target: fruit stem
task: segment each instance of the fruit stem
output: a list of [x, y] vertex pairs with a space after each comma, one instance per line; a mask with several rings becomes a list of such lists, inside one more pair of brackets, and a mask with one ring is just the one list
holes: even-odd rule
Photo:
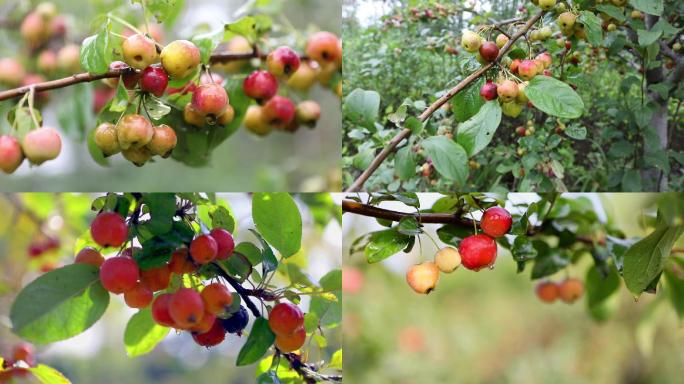
[[40, 125], [34, 111], [34, 105], [35, 87], [31, 85], [28, 97], [29, 111], [36, 128], [40, 128]]
[[235, 290], [240, 296], [255, 317], [262, 317], [261, 312], [251, 299], [246, 289], [239, 284], [228, 272], [222, 264], [218, 262], [211, 263], [218, 267], [218, 272]]
[[[142, 31], [141, 31], [137, 28], [125, 20], [120, 18], [112, 13], [108, 13], [107, 15], [110, 20], [117, 22], [132, 30], [135, 33], [143, 35]], [[125, 39], [126, 37], [119, 35], [121, 37]]]

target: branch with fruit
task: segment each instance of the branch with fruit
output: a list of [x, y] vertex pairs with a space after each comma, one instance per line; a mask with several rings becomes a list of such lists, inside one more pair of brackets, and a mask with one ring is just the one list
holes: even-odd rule
[[[441, 274], [451, 274], [462, 265], [467, 270], [478, 271], [494, 267], [498, 257], [509, 254], [516, 263], [518, 273], [531, 270], [531, 279], [538, 281], [535, 293], [543, 302], [554, 302], [557, 298], [569, 303], [576, 301], [587, 291], [589, 311], [599, 313], [615, 295], [622, 284], [637, 298], [644, 293], [654, 293], [662, 287], [670, 296], [676, 309], [684, 300], [684, 259], [680, 257], [684, 249], [675, 245], [683, 239], [684, 229], [680, 208], [684, 207], [684, 194], [676, 193], [651, 196], [634, 209], [644, 212], [644, 217], [636, 219], [648, 223], [647, 235], [639, 238], [627, 237], [611, 218], [600, 219], [596, 211], [602, 209], [601, 205], [596, 206], [586, 197], [573, 197], [560, 194], [536, 195], [512, 193], [507, 196], [497, 196], [477, 193], [443, 195], [426, 208], [417, 194], [386, 193], [346, 198], [342, 205], [343, 211], [348, 214], [375, 218], [384, 229], [365, 234], [352, 242], [350, 254], [362, 253], [368, 263], [377, 263], [402, 252], [409, 253], [417, 245], [422, 256], [424, 236], [438, 249], [434, 257], [408, 269], [405, 276], [408, 284], [416, 293], [427, 294], [437, 288]], [[401, 203], [408, 209], [392, 210], [378, 206], [386, 202]], [[435, 231], [443, 245], [439, 246], [425, 226], [439, 224]], [[583, 259], [591, 259], [591, 264], [583, 277], [578, 276], [580, 268], [587, 268]], [[560, 274], [566, 277], [556, 281]]]
[[[84, 39], [80, 45], [68, 43], [56, 54], [52, 49], [54, 39], [64, 39], [64, 33], [57, 35], [59, 15], [54, 4], [45, 2], [39, 5], [23, 19], [20, 31], [26, 45], [36, 57], [35, 67], [45, 76], [67, 75], [47, 81], [42, 75], [27, 74], [20, 58], [0, 58], [0, 84], [15, 88], [0, 91], [0, 101], [22, 97], [9, 113], [10, 131], [0, 137], [0, 170], [12, 174], [26, 158], [33, 166], [54, 159], [61, 153], [61, 135], [53, 127], [44, 127], [38, 110], [47, 100], [50, 91], [99, 80], [108, 87], [96, 87], [94, 111], [97, 115], [97, 127], [87, 127], [88, 150], [98, 163], [106, 166], [108, 157], [119, 154], [137, 166], [142, 166], [155, 157], [173, 159], [192, 165], [208, 164], [211, 152], [241, 126], [258, 136], [265, 136], [274, 131], [293, 133], [303, 126], [314, 128], [322, 113], [319, 103], [306, 97], [316, 82], [340, 95], [342, 50], [339, 38], [330, 32], [318, 31], [297, 40], [301, 53], [282, 43], [288, 36], [273, 36], [272, 20], [265, 14], [254, 14], [225, 25], [219, 30], [163, 44], [164, 36], [159, 27], [146, 21], [139, 28], [112, 13], [100, 16], [102, 22], [97, 33]], [[174, 7], [163, 7], [153, 14], [158, 22], [166, 22]], [[299, 33], [291, 26], [283, 26], [280, 33]], [[145, 5], [156, 8], [155, 0]]]
[[[271, 367], [258, 374], [260, 378], [276, 378], [281, 374], [298, 373], [306, 382], [341, 381], [341, 350], [326, 363], [307, 361], [314, 339], [321, 349], [328, 333], [341, 323], [332, 312], [341, 314], [341, 270], [330, 271], [317, 284], [306, 278], [289, 281], [297, 274], [305, 276], [304, 271], [285, 260], [301, 251], [302, 220], [299, 209], [291, 196], [285, 193], [252, 195], [252, 212], [255, 228], [249, 229], [256, 242], [235, 242], [236, 220], [225, 202], [203, 194], [128, 194], [111, 193], [94, 199], [92, 206], [97, 213], [90, 224], [89, 231], [77, 240], [79, 250], [71, 264], [50, 270], [24, 287], [15, 299], [10, 312], [12, 331], [29, 342], [45, 344], [67, 339], [85, 331], [98, 321], [109, 306], [112, 295], [120, 295], [127, 306], [139, 311], [131, 317], [123, 337], [129, 358], [147, 354], [174, 329], [178, 332], [188, 332], [197, 345], [208, 348], [222, 344], [229, 334], [247, 338], [237, 357], [236, 366], [249, 365], [265, 359], [272, 359]], [[311, 297], [309, 312], [305, 314], [299, 306], [303, 294]], [[53, 327], [55, 320], [66, 323], [75, 318], [86, 320], [66, 327]], [[288, 272], [281, 274], [284, 263]], [[280, 363], [281, 359], [288, 364], [285, 368]]]

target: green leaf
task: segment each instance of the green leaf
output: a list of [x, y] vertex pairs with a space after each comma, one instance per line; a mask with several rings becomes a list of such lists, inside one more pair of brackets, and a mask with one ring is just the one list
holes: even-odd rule
[[639, 29], [641, 30], [637, 30], [638, 40], [640, 46], [645, 47], [654, 43], [659, 39], [662, 34], [662, 31], [649, 31]]
[[416, 218], [411, 216], [407, 216], [402, 218], [396, 228], [398, 232], [405, 235], [412, 236], [418, 235], [423, 233], [422, 229]]
[[[28, 369], [38, 381], [39, 383], [44, 384], [69, 384], [72, 382], [62, 374], [62, 373], [51, 367], [43, 364], [40, 364], [35, 367], [30, 367]], [[22, 383], [25, 381], [18, 381]]]
[[595, 46], [600, 46], [603, 40], [603, 36], [602, 23], [601, 19], [592, 12], [588, 11], [582, 11], [579, 16], [577, 22], [584, 26], [588, 41]]
[[111, 29], [111, 23], [108, 19], [100, 30], [97, 35], [90, 36], [84, 39], [81, 45], [80, 58], [81, 65], [87, 72], [95, 74], [101, 74], [107, 72], [109, 68], [109, 64], [112, 60], [112, 55], [110, 46], [109, 33]]
[[343, 107], [345, 120], [347, 119], [372, 131], [376, 130], [374, 125], [379, 115], [380, 101], [380, 94], [374, 91], [368, 91], [361, 89], [355, 89], [345, 97]]
[[252, 216], [257, 229], [268, 243], [278, 250], [282, 256], [286, 258], [291, 256], [298, 252], [301, 247], [302, 227], [302, 219], [298, 208], [292, 197], [287, 193], [279, 192], [281, 193], [255, 193], [253, 197]]
[[262, 358], [273, 344], [275, 340], [275, 335], [271, 330], [266, 319], [260, 317], [255, 320], [247, 341], [240, 351], [237, 358], [236, 365], [241, 366], [252, 364], [258, 361]]
[[151, 219], [145, 222], [145, 227], [150, 230], [150, 232], [156, 235], [168, 233], [171, 230], [174, 222], [173, 218], [176, 212], [176, 199], [174, 193], [153, 193], [144, 195], [143, 199], [143, 203], [148, 207]]
[[98, 269], [92, 265], [82, 264], [73, 264], [49, 272], [39, 277], [24, 288], [17, 296], [12, 306], [10, 314], [13, 330], [16, 334], [29, 341], [40, 344], [44, 344], [67, 339], [83, 332], [95, 323], [103, 314], [109, 303], [109, 294], [100, 283]]
[[582, 140], [586, 139], [587, 131], [586, 127], [582, 126], [574, 125], [575, 124], [568, 126], [566, 130], [564, 132], [567, 136], [576, 140]]
[[638, 242], [631, 246], [624, 256], [624, 264], [623, 275], [627, 288], [637, 297], [644, 291], [655, 278], [661, 274], [675, 241], [684, 233], [684, 226], [677, 226], [669, 227], [662, 224], [652, 233]]
[[392, 229], [374, 232], [369, 235], [369, 239], [364, 252], [366, 258], [369, 263], [375, 263], [383, 260], [401, 251], [409, 245], [410, 236], [403, 235], [397, 232], [393, 227]]
[[502, 109], [497, 101], [489, 101], [480, 109], [478, 113], [458, 127], [457, 136], [457, 141], [466, 151], [468, 156], [471, 157], [478, 153], [490, 143], [501, 121]]
[[582, 115], [584, 107], [583, 101], [577, 93], [567, 84], [549, 76], [535, 76], [526, 88], [525, 93], [536, 108], [550, 115], [558, 117], [571, 119], [578, 118]]
[[126, 348], [127, 355], [130, 357], [137, 357], [149, 353], [166, 337], [170, 330], [169, 328], [160, 325], [155, 322], [152, 316], [151, 306], [141, 310], [131, 317], [127, 324], [124, 335], [124, 341]]
[[328, 368], [342, 370], [343, 366], [343, 351], [344, 350], [340, 349], [335, 352], [334, 352], [328, 365]]
[[460, 122], [464, 122], [470, 119], [477, 114], [485, 103], [485, 100], [480, 95], [480, 89], [485, 82], [484, 76], [482, 77], [472, 83], [466, 88], [456, 94], [452, 100], [452, 108], [456, 121]]
[[402, 180], [408, 180], [416, 175], [416, 167], [415, 154], [412, 149], [411, 145], [406, 145], [406, 146], [398, 150], [395, 156], [395, 171], [398, 177]]
[[259, 233], [254, 230], [250, 229], [251, 232], [258, 238], [262, 245], [263, 249], [261, 250], [262, 258], [261, 262], [265, 273], [267, 273], [276, 270], [278, 265], [278, 261], [269, 245], [265, 240]]
[[587, 305], [590, 310], [599, 306], [619, 289], [620, 283], [619, 275], [615, 269], [611, 267], [608, 268], [608, 274], [604, 277], [599, 269], [594, 264], [587, 272], [585, 281], [585, 285], [587, 296]]
[[617, 20], [621, 22], [625, 22], [625, 17], [623, 9], [612, 5], [602, 4], [596, 5], [596, 10], [604, 13]]
[[320, 279], [320, 285], [322, 289], [328, 293], [324, 295], [314, 295], [311, 299], [310, 308], [309, 306], [310, 313], [314, 314], [318, 320], [320, 326], [331, 328], [339, 326], [342, 320], [342, 272], [339, 268], [329, 272]]
[[680, 321], [684, 321], [684, 279], [680, 278], [673, 272], [669, 270], [665, 270], [665, 276], [667, 283], [666, 289], [669, 291], [669, 296], [673, 306], [678, 314]]
[[459, 144], [451, 140], [444, 136], [433, 136], [422, 141], [421, 144], [432, 161], [435, 168], [441, 175], [448, 179], [456, 182], [460, 185], [465, 185], [469, 171], [468, 166], [468, 156], [465, 149]]
[[258, 35], [258, 20], [254, 17], [250, 16], [246, 16], [235, 22], [224, 25], [225, 32], [228, 32], [243, 36], [252, 44], [256, 43]]
[[182, 4], [178, 4], [179, 0], [149, 0], [145, 1], [146, 11], [153, 15], [159, 23], [168, 22], [172, 21], [176, 17], [179, 10], [183, 8]]
[[664, 8], [664, 0], [630, 0], [630, 4], [636, 9], [646, 13], [658, 16], [662, 15]]

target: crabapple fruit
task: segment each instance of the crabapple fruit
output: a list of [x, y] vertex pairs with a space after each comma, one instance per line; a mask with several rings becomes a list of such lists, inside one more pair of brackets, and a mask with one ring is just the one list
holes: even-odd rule
[[263, 114], [263, 108], [259, 106], [255, 105], [250, 105], [247, 110], [244, 119], [244, 124], [245, 128], [259, 136], [265, 136], [271, 132], [272, 128], [265, 120]]
[[235, 245], [233, 237], [230, 232], [222, 228], [215, 228], [210, 231], [210, 236], [216, 241], [217, 245], [217, 253], [216, 260], [225, 260], [229, 258], [233, 253]]
[[108, 291], [116, 294], [120, 294], [132, 289], [136, 286], [139, 276], [139, 269], [136, 262], [132, 259], [127, 257], [117, 256], [105, 260], [100, 268], [100, 279], [103, 287]]
[[201, 294], [205, 307], [206, 311], [212, 314], [217, 315], [224, 313], [229, 309], [233, 301], [233, 297], [227, 287], [219, 283], [213, 283], [204, 287]]
[[220, 115], [216, 121], [217, 124], [222, 125], [226, 125], [230, 123], [234, 120], [235, 115], [235, 111], [233, 107], [229, 104], [228, 104], [224, 113]]
[[289, 76], [298, 70], [300, 66], [300, 59], [298, 54], [292, 49], [286, 46], [280, 46], [267, 55], [267, 65], [268, 71], [276, 77]]
[[50, 50], [44, 50], [38, 55], [37, 62], [37, 68], [42, 72], [48, 74], [53, 74], [58, 68], [57, 55], [54, 51]]
[[163, 124], [155, 127], [152, 139], [147, 145], [147, 149], [154, 155], [160, 156], [164, 158], [168, 158], [177, 144], [177, 136], [174, 130], [166, 124]]
[[171, 271], [168, 265], [163, 266], [140, 271], [140, 278], [141, 282], [147, 286], [151, 290], [155, 292], [165, 289], [169, 286], [170, 281], [171, 277]]
[[303, 326], [297, 329], [289, 334], [276, 334], [275, 345], [281, 352], [286, 353], [293, 352], [299, 349], [304, 345], [306, 338], [306, 332]]
[[154, 299], [151, 310], [153, 319], [155, 320], [155, 322], [163, 326], [170, 327], [174, 327], [175, 323], [169, 312], [169, 308], [171, 299], [174, 295], [167, 293], [160, 295]]
[[181, 328], [189, 328], [199, 323], [200, 322], [205, 311], [205, 307], [202, 298], [198, 292], [190, 288], [181, 288], [173, 294], [169, 302], [169, 313], [175, 324]]
[[165, 46], [161, 52], [161, 61], [162, 65], [170, 77], [174, 79], [182, 79], [193, 73], [200, 63], [200, 52], [197, 46], [191, 42], [186, 40], [176, 40]]
[[497, 253], [497, 246], [494, 239], [484, 234], [478, 234], [469, 236], [463, 239], [459, 246], [459, 252], [461, 256], [463, 266], [470, 270], [478, 271], [483, 268], [493, 265], [496, 259]]
[[296, 108], [296, 120], [298, 123], [306, 125], [310, 127], [314, 127], [319, 119], [321, 115], [321, 110], [320, 106], [317, 102], [310, 100], [306, 100], [299, 103]]
[[123, 217], [115, 212], [103, 212], [98, 214], [91, 224], [90, 230], [91, 236], [97, 244], [103, 247], [119, 247], [126, 242], [128, 235], [128, 228]]
[[200, 235], [191, 242], [189, 252], [194, 261], [200, 264], [206, 264], [212, 261], [217, 257], [218, 249], [218, 244], [212, 236], [208, 235]]
[[495, 61], [499, 54], [499, 49], [497, 45], [493, 42], [489, 41], [485, 41], [479, 48], [480, 55], [486, 62], [490, 62]]
[[44, 43], [48, 39], [50, 31], [49, 25], [49, 21], [36, 11], [29, 13], [22, 22], [20, 26], [20, 33], [28, 45], [33, 48], [37, 47]]
[[289, 303], [283, 302], [275, 305], [270, 312], [268, 321], [270, 329], [277, 335], [279, 334], [286, 335], [293, 333], [293, 332], [304, 325], [304, 315], [297, 305]]
[[521, 78], [525, 80], [530, 80], [539, 73], [537, 63], [533, 60], [523, 60], [518, 67], [518, 73]]
[[57, 65], [59, 69], [63, 72], [72, 73], [77, 73], [81, 71], [80, 54], [80, 47], [75, 44], [67, 44], [60, 49], [57, 54]]
[[205, 126], [206, 121], [205, 117], [198, 113], [194, 108], [191, 103], [187, 103], [184, 108], [183, 114], [183, 118], [185, 122], [192, 125], [200, 128]]
[[551, 55], [547, 52], [543, 52], [536, 56], [536, 60], [539, 60], [543, 65], [544, 69], [550, 67], [552, 63], [552, 59]]
[[440, 271], [437, 265], [433, 262], [428, 261], [413, 266], [407, 271], [406, 278], [408, 285], [416, 292], [422, 294], [428, 294], [435, 289], [439, 279], [439, 273]]
[[215, 118], [224, 113], [229, 103], [229, 99], [226, 91], [220, 84], [213, 83], [199, 85], [193, 93], [191, 101], [192, 106], [197, 113], [204, 116], [210, 116]]
[[286, 83], [290, 87], [299, 91], [307, 91], [314, 85], [317, 79], [317, 76], [320, 71], [320, 66], [314, 61], [302, 61], [298, 70], [290, 76]]
[[20, 143], [15, 137], [7, 135], [2, 135], [0, 138], [0, 169], [5, 173], [10, 174], [16, 171], [16, 169], [20, 166], [24, 159], [24, 155]]
[[512, 73], [517, 74], [518, 74], [519, 65], [520, 65], [522, 61], [519, 59], [515, 59], [513, 60], [512, 60], [509, 66], [509, 69]]
[[535, 292], [538, 298], [542, 301], [546, 303], [553, 303], [559, 296], [559, 288], [557, 284], [553, 282], [549, 281], [539, 282], [535, 288]]
[[226, 319], [220, 319], [222, 325], [225, 331], [229, 333], [240, 334], [242, 330], [246, 327], [249, 321], [249, 316], [247, 311], [245, 307], [241, 306], [239, 310]]
[[74, 263], [88, 264], [93, 265], [99, 267], [103, 264], [105, 260], [101, 253], [92, 247], [86, 247], [81, 249], [76, 256]]
[[502, 207], [491, 207], [485, 211], [480, 222], [480, 227], [485, 234], [493, 238], [503, 237], [509, 231], [512, 225], [512, 219], [510, 213]]
[[164, 93], [168, 85], [168, 76], [162, 67], [158, 65], [150, 65], [143, 70], [139, 80], [140, 87], [142, 91], [151, 93], [157, 97], [161, 97]]
[[154, 134], [154, 129], [151, 123], [144, 117], [138, 114], [131, 114], [123, 117], [119, 122], [116, 128], [119, 144], [124, 151], [131, 148], [136, 149], [144, 147], [151, 141]]
[[135, 148], [131, 147], [122, 151], [122, 156], [127, 160], [134, 164], [135, 166], [140, 167], [144, 166], [152, 157], [152, 153], [150, 151], [147, 147]]
[[184, 248], [180, 248], [173, 252], [169, 264], [169, 268], [172, 273], [180, 274], [191, 273], [196, 269], [192, 261], [189, 257], [188, 253], [188, 249]]
[[342, 50], [340, 41], [336, 35], [332, 33], [323, 31], [312, 34], [308, 39], [306, 45], [306, 53], [308, 57], [320, 63], [333, 62], [333, 63], [338, 62], [342, 59]]
[[275, 96], [265, 103], [262, 109], [263, 119], [270, 125], [276, 128], [283, 128], [290, 124], [295, 117], [296, 109], [295, 104], [289, 99], [282, 96]]
[[583, 295], [583, 284], [580, 280], [573, 278], [569, 278], [558, 284], [559, 296], [561, 300], [567, 303], [573, 303]]
[[33, 164], [39, 165], [49, 160], [52, 160], [58, 157], [61, 151], [62, 144], [60, 135], [56, 130], [50, 127], [41, 127], [26, 134], [22, 142], [22, 149], [25, 157]]
[[245, 79], [243, 83], [243, 90], [247, 96], [256, 100], [260, 103], [262, 103], [270, 99], [277, 94], [278, 87], [278, 83], [275, 77], [270, 72], [259, 70], [253, 72], [248, 76]]
[[435, 258], [435, 263], [441, 272], [450, 273], [456, 270], [461, 264], [461, 257], [457, 249], [450, 247], [446, 247], [441, 249], [436, 253]]
[[463, 34], [461, 38], [461, 44], [463, 48], [467, 51], [472, 53], [477, 52], [482, 44], [482, 38], [477, 34], [471, 31], [467, 30]]
[[497, 87], [497, 93], [498, 95], [504, 103], [513, 101], [516, 97], [518, 92], [518, 88], [517, 83], [511, 80], [506, 79], [501, 82]]
[[140, 34], [134, 34], [125, 39], [122, 45], [122, 52], [125, 63], [134, 68], [142, 70], [159, 61], [159, 55], [157, 51], [155, 43], [152, 39]]
[[205, 311], [200, 322], [196, 325], [189, 328], [189, 331], [199, 334], [209, 332], [216, 322], [217, 318], [214, 314]]
[[556, 0], [538, 0], [538, 5], [542, 10], [547, 11], [552, 9], [556, 4]]
[[506, 102], [502, 104], [502, 113], [506, 116], [513, 118], [515, 118], [519, 116], [522, 111], [523, 107], [523, 106], [513, 101], [511, 102]]
[[116, 128], [114, 124], [108, 122], [104, 122], [97, 127], [94, 133], [94, 141], [96, 145], [103, 153], [105, 157], [113, 155], [121, 151], [118, 139], [118, 134]]
[[192, 337], [197, 344], [201, 346], [208, 347], [216, 346], [225, 340], [225, 331], [221, 325], [220, 321], [215, 320], [211, 328], [208, 332], [204, 333], [198, 334], [193, 333]]
[[497, 39], [495, 41], [497, 46], [500, 50], [507, 42], [508, 44], [509, 39], [506, 35], [502, 34], [500, 34], [495, 38]]
[[496, 99], [498, 95], [497, 90], [497, 85], [490, 80], [489, 80], [481, 87], [480, 92], [480, 96], [486, 100], [489, 101]]
[[516, 99], [515, 99], [517, 103], [523, 105], [527, 104], [529, 100], [525, 93], [526, 88], [528, 84], [527, 82], [517, 83], [518, 90], [517, 94]]
[[13, 58], [4, 58], [0, 60], [0, 83], [5, 85], [14, 87], [20, 85], [26, 74], [25, 70], [21, 63], [17, 60]]
[[[119, 70], [130, 69], [122, 75], [124, 86], [128, 89], [134, 89], [139, 80], [140, 75], [132, 69], [129, 65], [122, 61], [115, 61], [109, 64], [109, 70]], [[119, 82], [119, 78], [108, 78], [101, 81], [111, 88], [116, 88]]]
[[131, 308], [145, 308], [150, 305], [153, 300], [153, 291], [143, 283], [138, 282], [134, 287], [124, 292], [124, 299], [127, 305]]

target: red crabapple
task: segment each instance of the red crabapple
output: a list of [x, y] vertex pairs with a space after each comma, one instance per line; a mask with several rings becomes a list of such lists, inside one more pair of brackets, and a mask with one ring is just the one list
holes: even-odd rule
[[294, 304], [284, 302], [276, 304], [270, 312], [268, 321], [270, 329], [276, 334], [289, 335], [299, 328], [303, 326], [304, 322], [304, 316], [301, 310]]
[[[121, 76], [119, 76], [123, 78], [124, 86], [128, 89], [133, 89], [136, 85], [140, 76], [138, 73], [131, 69]], [[115, 61], [109, 64], [109, 70], [122, 70], [131, 68], [129, 65], [122, 61]], [[116, 88], [119, 82], [119, 78], [108, 78], [102, 80], [105, 84], [111, 88]]]
[[140, 271], [140, 276], [141, 282], [147, 286], [151, 290], [155, 292], [166, 289], [169, 285], [171, 277], [171, 271], [168, 265], [165, 265], [160, 267], [143, 270]]
[[197, 324], [189, 328], [188, 330], [194, 333], [199, 334], [209, 332], [218, 318], [214, 314], [205, 311], [202, 317], [202, 320]]
[[256, 100], [260, 103], [262, 103], [270, 99], [277, 94], [278, 87], [278, 83], [275, 77], [269, 72], [261, 70], [258, 70], [253, 72], [248, 76], [245, 79], [243, 83], [243, 90], [247, 96]]
[[208, 235], [200, 235], [193, 240], [190, 245], [190, 255], [195, 261], [200, 264], [205, 264], [209, 263], [214, 260], [217, 256], [218, 250], [218, 244], [214, 238]]
[[157, 97], [161, 97], [164, 93], [168, 85], [168, 76], [162, 67], [158, 65], [151, 65], [144, 69], [140, 77], [139, 83], [142, 91], [151, 93]]
[[559, 296], [559, 289], [558, 284], [548, 281], [538, 283], [535, 289], [536, 294], [538, 298], [542, 301], [547, 303], [551, 303], [555, 301]]
[[189, 257], [188, 253], [188, 249], [184, 248], [180, 248], [173, 252], [169, 264], [169, 268], [172, 273], [180, 274], [191, 273], [196, 269], [194, 265]]
[[518, 92], [518, 88], [517, 83], [511, 80], [506, 79], [501, 82], [497, 87], [497, 95], [501, 98], [503, 102], [509, 102], [513, 101], [516, 97]]
[[154, 133], [151, 141], [147, 145], [147, 149], [154, 155], [160, 156], [164, 158], [168, 158], [177, 144], [177, 136], [174, 130], [166, 124], [164, 124], [154, 127]]
[[142, 283], [138, 282], [134, 287], [124, 292], [124, 299], [127, 305], [131, 308], [144, 308], [150, 305], [153, 299], [153, 294], [152, 290]]
[[339, 39], [335, 34], [325, 31], [321, 31], [310, 36], [306, 44], [306, 53], [308, 57], [320, 63], [331, 62], [337, 62], [341, 60], [342, 56], [342, 50]]
[[289, 334], [276, 334], [275, 345], [281, 352], [286, 353], [293, 352], [299, 349], [304, 345], [306, 337], [306, 332], [304, 327], [300, 327], [293, 332]]
[[173, 295], [168, 293], [157, 296], [153, 303], [151, 311], [154, 321], [163, 326], [170, 327], [174, 327], [175, 323], [171, 316], [169, 312], [169, 306], [171, 299]]
[[200, 334], [193, 334], [192, 336], [194, 340], [198, 345], [206, 347], [210, 347], [215, 346], [221, 343], [225, 338], [225, 331], [219, 321], [215, 320], [211, 328], [208, 332]]
[[480, 222], [480, 227], [484, 233], [493, 238], [503, 237], [509, 231], [512, 225], [512, 219], [510, 213], [502, 207], [491, 207], [485, 211]]
[[90, 231], [93, 240], [99, 245], [103, 247], [118, 247], [125, 243], [128, 237], [128, 228], [123, 217], [117, 213], [113, 212], [105, 212], [98, 214], [91, 224]]
[[201, 294], [205, 307], [206, 311], [212, 314], [217, 315], [227, 312], [233, 302], [233, 298], [227, 287], [219, 283], [213, 283], [204, 287]]
[[461, 256], [463, 266], [468, 269], [478, 271], [483, 268], [493, 265], [496, 259], [497, 248], [495, 240], [488, 236], [483, 234], [482, 234], [468, 236], [462, 240], [459, 247], [459, 252]]
[[479, 48], [480, 55], [485, 61], [490, 62], [495, 61], [499, 54], [499, 49], [497, 45], [493, 42], [489, 41], [485, 41]]
[[284, 128], [294, 119], [296, 111], [295, 106], [291, 100], [285, 97], [279, 96], [274, 96], [264, 105], [262, 111], [263, 117], [268, 124], [277, 128]]
[[195, 111], [201, 115], [206, 116], [212, 116], [215, 118], [219, 116], [225, 112], [229, 102], [229, 99], [226, 91], [221, 85], [213, 83], [202, 84], [193, 92], [191, 104]]
[[21, 63], [17, 60], [13, 58], [2, 58], [0, 61], [0, 84], [2, 84], [13, 87], [17, 86], [21, 84], [23, 79], [26, 75], [25, 69]]
[[169, 314], [179, 328], [189, 328], [199, 323], [200, 322], [205, 311], [205, 306], [199, 293], [191, 288], [181, 288], [173, 294], [169, 302]]
[[62, 144], [60, 134], [53, 128], [45, 126], [31, 131], [25, 135], [22, 144], [22, 150], [27, 159], [33, 164], [39, 165], [47, 161], [52, 160], [58, 157], [61, 151]]
[[116, 294], [120, 294], [132, 289], [136, 286], [139, 276], [139, 270], [136, 262], [130, 258], [118, 256], [106, 259], [100, 268], [100, 279], [103, 286], [108, 291]]
[[276, 77], [285, 76], [289, 76], [298, 70], [300, 63], [299, 55], [292, 49], [286, 46], [281, 46], [272, 51], [267, 57], [267, 65], [268, 71]]
[[19, 142], [14, 136], [4, 135], [0, 137], [0, 170], [8, 174], [13, 173], [20, 166], [24, 159], [24, 156]]
[[80, 250], [76, 256], [74, 263], [90, 264], [95, 266], [99, 268], [103, 264], [105, 260], [101, 253], [92, 247], [86, 247]]
[[222, 228], [215, 228], [210, 231], [210, 236], [213, 237], [217, 244], [217, 253], [216, 260], [225, 260], [229, 258], [232, 254], [235, 246], [233, 237], [230, 232]]
[[568, 278], [559, 284], [559, 296], [561, 300], [567, 303], [572, 303], [578, 299], [583, 295], [583, 284], [580, 280], [573, 278]]
[[498, 95], [497, 92], [497, 85], [490, 80], [489, 80], [481, 87], [480, 92], [481, 97], [488, 101], [490, 101], [496, 99]]

